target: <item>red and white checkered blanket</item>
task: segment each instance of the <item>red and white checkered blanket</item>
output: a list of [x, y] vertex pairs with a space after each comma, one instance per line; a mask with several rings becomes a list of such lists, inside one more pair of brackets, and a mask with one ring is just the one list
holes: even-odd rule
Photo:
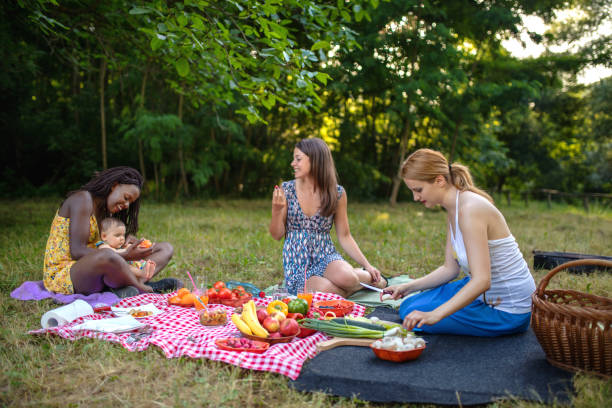
[[[142, 294], [118, 302], [117, 307], [133, 307], [151, 303], [161, 310], [159, 314], [141, 320], [155, 330], [150, 335], [132, 343], [127, 342], [132, 333], [105, 333], [87, 330], [78, 331], [71, 328], [87, 320], [110, 318], [109, 314], [97, 314], [81, 317], [64, 326], [30, 331], [29, 334], [54, 334], [70, 340], [75, 340], [85, 337], [94, 338], [117, 343], [130, 351], [141, 351], [146, 349], [152, 344], [161, 348], [167, 358], [186, 356], [194, 358], [206, 358], [236, 365], [243, 368], [280, 373], [294, 380], [299, 376], [303, 364], [306, 359], [317, 355], [316, 344], [329, 338], [325, 334], [318, 332], [303, 339], [295, 338], [289, 343], [281, 343], [273, 345], [262, 354], [220, 350], [215, 344], [215, 340], [230, 337], [239, 337], [240, 333], [229, 318], [234, 309], [226, 306], [216, 305], [225, 308], [228, 313], [228, 322], [225, 326], [209, 327], [201, 325], [195, 309], [169, 305], [167, 301], [172, 294]], [[313, 297], [313, 302], [324, 300], [342, 299], [339, 295], [324, 293], [316, 293]], [[355, 304], [352, 314], [356, 316], [363, 316], [365, 307]], [[271, 297], [255, 299], [257, 306], [266, 306], [272, 299]]]

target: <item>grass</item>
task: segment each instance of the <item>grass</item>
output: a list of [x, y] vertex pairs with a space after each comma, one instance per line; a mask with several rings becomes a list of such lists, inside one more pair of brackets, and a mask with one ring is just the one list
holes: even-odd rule
[[[58, 337], [28, 335], [27, 331], [40, 327], [40, 317], [46, 311], [57, 306], [49, 301], [25, 302], [11, 299], [9, 293], [24, 281], [41, 279], [43, 255], [50, 224], [60, 200], [41, 200], [0, 201], [0, 406], [128, 406], [191, 407], [195, 406], [356, 407], [382, 406], [358, 400], [332, 397], [317, 393], [299, 393], [289, 388], [287, 379], [279, 375], [245, 370], [229, 365], [203, 359], [166, 359], [158, 348], [152, 347], [143, 352], [133, 353], [115, 345], [90, 339], [70, 341]], [[186, 270], [195, 275], [205, 275], [209, 284], [219, 279], [249, 281], [263, 288], [282, 280], [281, 243], [272, 239], [267, 233], [270, 211], [269, 200], [252, 201], [194, 201], [181, 204], [145, 204], [141, 210], [141, 235], [156, 241], [170, 241], [175, 247], [174, 258], [162, 275], [186, 278]], [[445, 227], [444, 213], [407, 203], [392, 207], [385, 204], [349, 204], [349, 214], [352, 233], [371, 263], [385, 273], [421, 276], [442, 263]], [[549, 210], [544, 203], [531, 202], [527, 208], [519, 202], [508, 208], [500, 201], [501, 208], [529, 264], [533, 264], [532, 250], [563, 251], [610, 255], [612, 239], [612, 210], [594, 207], [587, 215], [581, 208], [555, 205]], [[573, 378], [577, 392], [571, 404], [578, 407], [610, 406], [612, 402], [612, 382], [586, 375], [578, 375]], [[581, 275], [561, 273], [552, 279], [549, 287], [570, 288], [605, 296], [612, 294], [612, 275], [608, 273]], [[509, 400], [489, 405], [491, 407], [540, 407], [540, 404]], [[537, 283], [548, 271], [533, 271]]]

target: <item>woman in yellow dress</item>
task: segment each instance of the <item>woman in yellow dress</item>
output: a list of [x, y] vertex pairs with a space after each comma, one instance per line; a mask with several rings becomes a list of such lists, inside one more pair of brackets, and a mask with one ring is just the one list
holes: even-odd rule
[[137, 170], [129, 167], [115, 167], [95, 174], [93, 178], [78, 190], [69, 193], [57, 212], [53, 221], [45, 252], [43, 281], [46, 289], [53, 292], [66, 294], [79, 293], [87, 295], [110, 289], [128, 288], [127, 294], [133, 295], [142, 292], [148, 292], [174, 288], [181, 285], [177, 279], [166, 279], [156, 282], [147, 282], [142, 278], [137, 278], [131, 271], [127, 261], [147, 259], [153, 260], [156, 264], [155, 275], [166, 266], [173, 254], [173, 247], [168, 243], [160, 242], [149, 248], [138, 247], [142, 240], [131, 239], [124, 253], [120, 254], [112, 250], [95, 248], [95, 243], [100, 240], [98, 225], [105, 218], [111, 216], [119, 218], [125, 223], [128, 234], [135, 234], [138, 229], [138, 219], [140, 195], [143, 184], [143, 178]]

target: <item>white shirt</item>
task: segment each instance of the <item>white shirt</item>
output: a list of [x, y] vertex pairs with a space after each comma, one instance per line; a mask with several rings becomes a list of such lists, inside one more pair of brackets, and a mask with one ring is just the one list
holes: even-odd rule
[[[479, 296], [479, 299], [499, 310], [510, 313], [519, 314], [530, 312], [532, 304], [531, 297], [536, 288], [533, 277], [513, 235], [495, 240], [488, 240], [491, 274], [491, 284], [489, 290]], [[467, 254], [458, 220], [459, 204], [459, 190], [456, 197], [456, 204], [455, 221], [456, 231], [454, 235], [452, 225], [449, 226], [451, 244], [454, 250], [459, 267], [468, 275], [470, 274]]]

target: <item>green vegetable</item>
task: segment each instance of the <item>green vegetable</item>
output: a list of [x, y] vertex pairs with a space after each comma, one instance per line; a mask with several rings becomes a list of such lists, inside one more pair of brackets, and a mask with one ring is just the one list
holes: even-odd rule
[[385, 337], [383, 336], [398, 334], [405, 334], [405, 330], [398, 327], [393, 328], [389, 330], [382, 330], [378, 329], [374, 330], [346, 323], [340, 323], [333, 320], [322, 320], [306, 318], [300, 321], [300, 324], [304, 327], [320, 331], [332, 336], [352, 338], [364, 338], [379, 339]]
[[346, 318], [343, 317], [339, 318], [334, 318], [330, 320], [337, 323], [360, 327], [373, 330], [385, 331], [386, 330], [382, 325], [378, 325], [371, 322], [367, 321], [358, 320], [353, 318]]
[[305, 316], [308, 312], [308, 302], [305, 300], [300, 298], [296, 298], [296, 299], [291, 300], [288, 304], [289, 313], [300, 313]]

